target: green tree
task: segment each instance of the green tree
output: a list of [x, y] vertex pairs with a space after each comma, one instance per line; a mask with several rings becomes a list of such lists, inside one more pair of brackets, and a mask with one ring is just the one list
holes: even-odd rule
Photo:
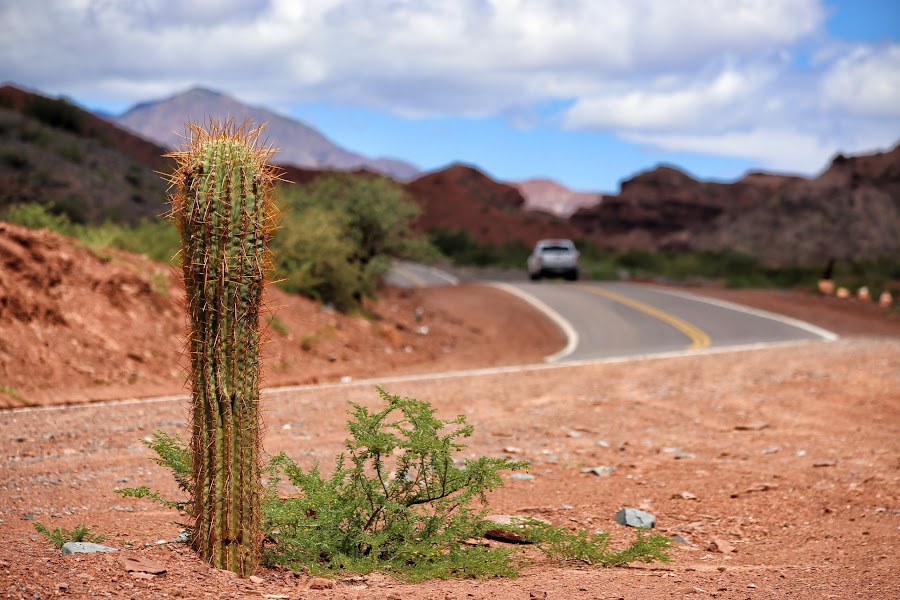
[[413, 231], [412, 224], [422, 211], [400, 185], [386, 178], [347, 173], [323, 177], [305, 186], [279, 189], [279, 197], [287, 213], [282, 229], [276, 236], [273, 245], [279, 276], [288, 290], [301, 292], [345, 311], [356, 307], [364, 296], [372, 296], [390, 267], [391, 257], [430, 261], [439, 254], [424, 238]]
[[317, 206], [285, 216], [281, 229], [274, 239], [272, 246], [281, 287], [290, 292], [299, 293], [319, 301], [331, 303], [339, 310], [345, 311], [354, 307], [356, 303], [354, 295], [359, 289], [359, 273], [351, 258], [352, 246], [346, 234], [346, 225], [341, 214], [336, 211]]

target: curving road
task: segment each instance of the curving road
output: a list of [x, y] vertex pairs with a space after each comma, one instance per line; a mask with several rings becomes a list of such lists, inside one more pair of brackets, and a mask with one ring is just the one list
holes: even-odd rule
[[587, 360], [728, 347], [837, 338], [833, 333], [803, 322], [729, 303], [653, 286], [629, 283], [537, 283], [494, 284], [524, 298], [555, 320], [570, 340], [568, 346], [555, 355], [546, 358], [550, 362]]

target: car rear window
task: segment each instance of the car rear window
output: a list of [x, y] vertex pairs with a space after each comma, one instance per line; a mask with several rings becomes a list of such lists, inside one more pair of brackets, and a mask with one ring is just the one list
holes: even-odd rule
[[572, 251], [572, 247], [561, 245], [549, 245], [543, 247], [542, 250], [544, 252], [568, 252]]

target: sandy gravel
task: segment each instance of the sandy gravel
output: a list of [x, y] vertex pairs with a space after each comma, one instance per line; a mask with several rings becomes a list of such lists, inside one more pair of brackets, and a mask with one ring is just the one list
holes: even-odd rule
[[[174, 482], [150, 460], [140, 439], [157, 430], [182, 433], [186, 407], [171, 401], [0, 412], [0, 443], [4, 449], [0, 475], [0, 593], [9, 597], [234, 598], [238, 597], [443, 599], [492, 598], [900, 598], [900, 486], [900, 338], [859, 337], [773, 349], [391, 384], [389, 391], [431, 401], [445, 418], [464, 413], [476, 428], [469, 449], [474, 454], [507, 455], [532, 461], [533, 481], [511, 480], [490, 498], [496, 512], [539, 516], [561, 525], [611, 531], [620, 542], [630, 534], [612, 519], [621, 506], [639, 507], [656, 514], [658, 532], [685, 537], [692, 545], [676, 545], [672, 565], [609, 569], [539, 559], [515, 580], [455, 581], [407, 585], [381, 575], [333, 581], [330, 589], [311, 589], [311, 577], [264, 569], [258, 584], [207, 568], [182, 544], [156, 542], [177, 537], [176, 514], [144, 501], [122, 499], [112, 492], [117, 486], [146, 484], [174, 494]], [[286, 451], [307, 466], [318, 457], [327, 465], [343, 445], [346, 400], [374, 403], [377, 397], [369, 384], [278, 394], [265, 400], [268, 452]], [[54, 527], [84, 522], [110, 535], [109, 544], [123, 549], [115, 554], [62, 557], [34, 533], [32, 518]], [[124, 556], [145, 557], [165, 565], [167, 573], [145, 580], [129, 575], [118, 561]], [[610, 478], [580, 472], [582, 467], [616, 466]]]

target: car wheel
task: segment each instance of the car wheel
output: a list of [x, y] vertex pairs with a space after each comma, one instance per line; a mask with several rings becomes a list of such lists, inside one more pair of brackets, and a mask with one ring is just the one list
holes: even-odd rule
[[530, 280], [535, 281], [536, 281], [540, 280], [541, 276], [542, 275], [538, 272], [534, 272], [536, 273], [531, 273], [529, 274]]

